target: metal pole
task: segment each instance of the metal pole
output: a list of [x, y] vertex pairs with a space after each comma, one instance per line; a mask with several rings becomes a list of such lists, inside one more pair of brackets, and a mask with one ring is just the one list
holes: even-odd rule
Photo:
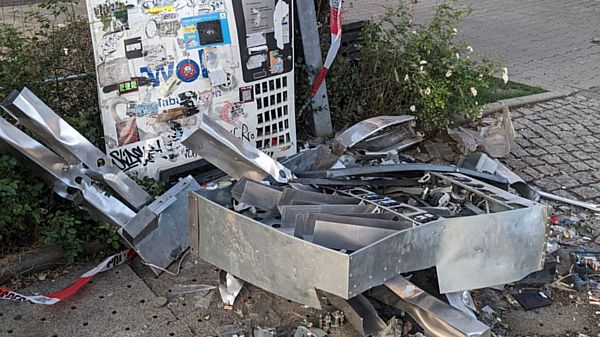
[[[313, 0], [296, 0], [301, 35], [305, 61], [309, 69], [321, 69], [323, 65], [317, 25], [315, 6]], [[312, 99], [313, 115], [311, 120], [314, 134], [318, 137], [326, 137], [333, 134], [325, 80], [315, 95]]]

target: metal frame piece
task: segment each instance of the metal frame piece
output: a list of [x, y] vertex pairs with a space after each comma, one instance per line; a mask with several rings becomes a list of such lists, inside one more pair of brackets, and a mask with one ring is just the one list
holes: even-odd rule
[[449, 165], [410, 163], [379, 166], [374, 166], [356, 167], [340, 169], [321, 170], [302, 172], [295, 172], [299, 178], [337, 178], [353, 176], [378, 176], [399, 174], [413, 172], [428, 172], [451, 173], [459, 173], [501, 186], [506, 187], [508, 182], [506, 178], [494, 175]]
[[384, 303], [404, 311], [411, 315], [428, 334], [438, 337], [488, 337], [491, 335], [490, 328], [472, 317], [432, 296], [427, 293], [402, 277], [399, 276], [371, 290], [369, 294]]
[[2, 102], [1, 106], [27, 128], [39, 136], [46, 144], [69, 164], [76, 165], [83, 163], [89, 171], [88, 175], [92, 177], [98, 177], [110, 188], [127, 204], [135, 210], [139, 210], [152, 201], [152, 197], [147, 193], [128, 176], [114, 165], [106, 155], [59, 116], [33, 93], [25, 87], [21, 92], [14, 91]]
[[379, 116], [364, 120], [352, 126], [336, 136], [334, 141], [341, 146], [343, 150], [350, 148], [373, 135], [379, 131], [392, 126], [416, 120], [415, 116], [405, 115], [400, 116]]
[[278, 213], [278, 204], [283, 194], [283, 189], [267, 185], [248, 179], [244, 177], [233, 186], [231, 193], [232, 195], [239, 203], [258, 208], [271, 211]]
[[135, 216], [135, 212], [129, 208], [117, 199], [108, 195], [97, 187], [85, 173], [85, 169], [80, 166], [70, 165], [64, 160], [10, 123], [0, 117], [0, 143], [6, 143], [1, 147], [15, 154], [23, 156], [33, 163], [35, 168], [48, 183], [54, 187], [54, 191], [62, 197], [83, 205], [87, 209], [95, 214], [107, 219], [122, 227]]
[[195, 131], [182, 141], [183, 144], [195, 153], [199, 155], [229, 175], [238, 180], [244, 177], [261, 182], [265, 177], [270, 176], [276, 181], [282, 183], [286, 183], [292, 176], [291, 171], [263, 152], [257, 149], [252, 145], [237, 138], [217, 123], [211, 120], [205, 115], [202, 116], [202, 123], [199, 129]]
[[[420, 222], [401, 212], [415, 213], [415, 207], [399, 207], [392, 211], [414, 221], [415, 227], [397, 231], [348, 255], [296, 237], [226, 208], [208, 199], [209, 195], [201, 190], [192, 194], [191, 212], [194, 219], [190, 225], [193, 240], [190, 244], [195, 254], [212, 264], [266, 290], [306, 305], [318, 307], [315, 289], [319, 289], [343, 298], [348, 299], [404, 273], [436, 266], [441, 293], [481, 288], [516, 281], [542, 268], [544, 255], [548, 213], [547, 207], [460, 174], [430, 174], [433, 178], [443, 180], [478, 196], [491, 213], [455, 218], [440, 218]], [[389, 209], [380, 206], [385, 212]]]
[[351, 214], [360, 214], [371, 213], [376, 207], [372, 205], [358, 205], [354, 204], [348, 205], [341, 204], [339, 205], [292, 205], [280, 206], [279, 209], [281, 213], [282, 227], [285, 228], [298, 228], [298, 216], [302, 216], [310, 214], [317, 214], [321, 213], [332, 214], [336, 213]]

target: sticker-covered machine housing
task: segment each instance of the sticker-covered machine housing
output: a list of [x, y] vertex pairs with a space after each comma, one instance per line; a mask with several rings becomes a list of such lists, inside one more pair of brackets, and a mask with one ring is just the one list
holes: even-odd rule
[[181, 144], [183, 138], [198, 128], [203, 118], [209, 118], [219, 123], [237, 137], [248, 142], [274, 157], [281, 157], [296, 153], [296, 139], [294, 102], [293, 35], [293, 0], [87, 0], [97, 70], [99, 99], [107, 153], [116, 166], [126, 172], [136, 172], [141, 176], [159, 177], [159, 172], [199, 160], [198, 156]]

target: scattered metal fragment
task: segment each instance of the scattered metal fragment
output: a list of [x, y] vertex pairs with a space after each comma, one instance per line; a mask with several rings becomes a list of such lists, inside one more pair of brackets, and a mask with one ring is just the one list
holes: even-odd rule
[[241, 290], [245, 282], [237, 278], [231, 274], [221, 270], [220, 277], [219, 292], [220, 292], [222, 300], [225, 305], [233, 306], [234, 303], [237, 296]]
[[258, 181], [262, 181], [265, 177], [270, 176], [276, 181], [282, 183], [286, 183], [292, 176], [291, 171], [258, 149], [234, 136], [224, 128], [206, 116], [203, 116], [201, 125], [199, 129], [195, 131], [182, 141], [185, 146], [237, 180], [239, 180], [243, 177]]
[[476, 319], [476, 316], [474, 312], [476, 309], [473, 300], [469, 291], [459, 291], [461, 292], [446, 293], [445, 295], [448, 300], [449, 304], [453, 307], [461, 311], [467, 315], [473, 317], [471, 318]]
[[268, 210], [278, 212], [278, 208], [277, 207], [283, 194], [283, 189], [274, 187], [245, 178], [243, 178], [235, 184], [231, 191], [232, 196], [240, 203], [246, 205], [259, 208], [264, 210]]
[[344, 317], [358, 332], [364, 336], [369, 336], [386, 328], [386, 324], [377, 314], [372, 304], [362, 295], [358, 295], [350, 299], [344, 299], [329, 293], [325, 293], [326, 297], [332, 305], [344, 312]]
[[200, 292], [205, 294], [205, 295], [211, 290], [216, 288], [216, 286], [207, 285], [201, 284], [178, 284], [172, 287], [170, 294], [175, 295], [186, 294]]
[[452, 307], [427, 293], [402, 277], [398, 276], [371, 290], [370, 294], [380, 301], [384, 303], [400, 309], [410, 314], [428, 334], [438, 337], [490, 337], [490, 331], [489, 327], [459, 310]]
[[342, 152], [365, 140], [376, 133], [386, 128], [400, 124], [414, 121], [416, 117], [408, 115], [401, 116], [379, 116], [364, 120], [354, 125], [336, 136], [334, 148], [339, 148], [336, 150]]
[[600, 205], [581, 201], [563, 197], [559, 196], [549, 193], [541, 191], [538, 190], [537, 193], [543, 198], [547, 199], [566, 203], [572, 205], [580, 207], [596, 212], [600, 212]]

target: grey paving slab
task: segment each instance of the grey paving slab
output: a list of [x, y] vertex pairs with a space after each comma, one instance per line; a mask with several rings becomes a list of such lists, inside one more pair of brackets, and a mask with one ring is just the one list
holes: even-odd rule
[[[62, 337], [99, 336], [122, 337], [149, 336], [190, 336], [188, 327], [177, 320], [169, 308], [155, 308], [152, 303], [155, 295], [126, 263], [111, 271], [99, 274], [76, 294], [64, 301], [51, 306], [5, 301], [0, 302], [0, 336], [7, 337]], [[69, 273], [54, 280], [46, 280], [19, 291], [24, 294], [45, 293], [59, 290], [73, 282], [77, 277], [92, 267], [94, 263], [71, 269]]]
[[[508, 67], [510, 78], [515, 81], [540, 86], [552, 90], [563, 90], [586, 89], [600, 85], [600, 43], [593, 43], [595, 38], [600, 38], [600, 31], [597, 26], [600, 22], [600, 2], [581, 0], [568, 1], [556, 0], [489, 0], [483, 1], [465, 0], [460, 2], [473, 8], [472, 15], [465, 17], [460, 28], [457, 37], [466, 41], [476, 50], [496, 56]], [[385, 11], [385, 7], [380, 0], [350, 0], [343, 17], [347, 21], [354, 21], [380, 17]], [[419, 24], [431, 17], [439, 0], [419, 0], [414, 8], [415, 17], [414, 22]], [[395, 2], [385, 2], [387, 6]]]

